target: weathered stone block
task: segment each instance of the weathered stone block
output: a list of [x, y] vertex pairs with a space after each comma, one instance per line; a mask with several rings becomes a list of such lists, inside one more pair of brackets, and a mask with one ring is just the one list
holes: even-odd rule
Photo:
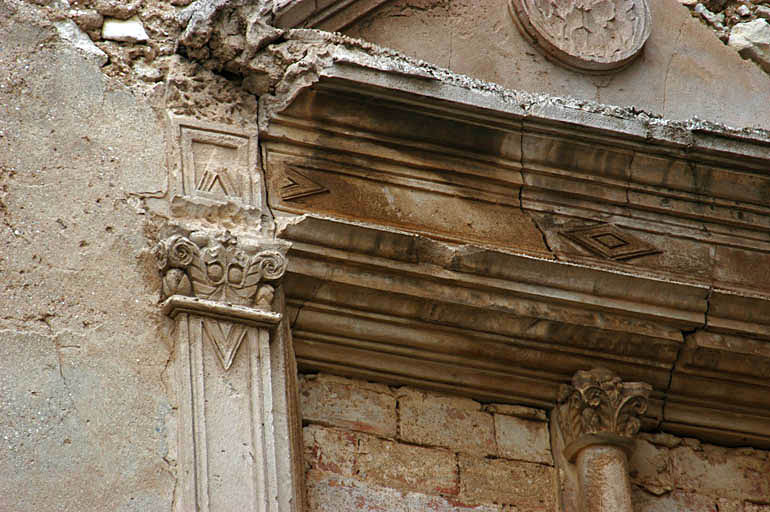
[[382, 439], [365, 434], [348, 432], [317, 426], [309, 426], [304, 429], [305, 456], [306, 464], [310, 469], [319, 469], [368, 482], [399, 489], [433, 494], [458, 495], [457, 478], [457, 468], [454, 454], [446, 450], [408, 445]]
[[421, 392], [406, 388], [402, 388], [399, 393], [400, 437], [407, 441], [421, 444], [442, 446], [453, 450], [481, 455], [496, 455], [496, 448], [492, 415], [482, 411], [479, 403], [466, 398], [442, 396]]
[[496, 505], [482, 505], [466, 504], [442, 497], [410, 492], [404, 492], [385, 487], [368, 484], [353, 479], [311, 470], [307, 475], [308, 505], [308, 512], [411, 512], [415, 511], [436, 512], [496, 512], [502, 510]]
[[745, 502], [743, 512], [770, 512], [770, 504], [761, 504], [757, 503]]
[[635, 512], [670, 512], [674, 511], [689, 512], [709, 511], [728, 512], [744, 512], [739, 501], [723, 498], [704, 496], [694, 492], [688, 492], [677, 490], [671, 493], [658, 497], [635, 488], [633, 494]]
[[535, 421], [506, 415], [494, 414], [495, 434], [500, 457], [518, 460], [548, 464], [553, 464], [550, 446], [550, 439], [547, 422]]
[[672, 476], [675, 487], [696, 492], [704, 496], [754, 500], [760, 502], [767, 500], [770, 495], [770, 461], [758, 453], [743, 452], [710, 445], [702, 445], [701, 449], [697, 451], [687, 447], [679, 447], [672, 450]]
[[367, 432], [387, 437], [395, 437], [397, 421], [396, 408], [396, 399], [387, 386], [327, 375], [304, 376], [300, 383], [300, 402], [303, 419], [307, 421]]
[[540, 511], [554, 511], [556, 504], [556, 491], [554, 469], [545, 465], [533, 463], [473, 457], [461, 454], [459, 458], [460, 478], [460, 497], [465, 500], [484, 501], [491, 501], [495, 503], [515, 505], [519, 512]]
[[660, 495], [673, 490], [673, 483], [671, 475], [671, 465], [669, 452], [667, 448], [656, 445], [644, 440], [637, 440], [632, 457], [629, 462], [629, 469], [632, 483], [655, 495]]

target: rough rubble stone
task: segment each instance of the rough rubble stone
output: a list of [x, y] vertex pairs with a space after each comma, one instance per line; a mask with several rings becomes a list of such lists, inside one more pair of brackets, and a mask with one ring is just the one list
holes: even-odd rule
[[104, 16], [112, 17], [124, 20], [136, 15], [143, 0], [96, 0], [94, 5], [97, 11]]
[[146, 42], [149, 38], [140, 19], [135, 16], [125, 20], [113, 18], [106, 18], [103, 25], [102, 32], [103, 39], [125, 42]]
[[69, 11], [69, 15], [74, 22], [84, 31], [88, 32], [89, 31], [101, 29], [104, 19], [102, 15], [95, 10], [89, 9], [74, 9]]
[[765, 71], [770, 72], [770, 22], [763, 19], [757, 19], [749, 22], [736, 24], [732, 29], [728, 43], [732, 47], [736, 49], [743, 57], [757, 62]]
[[84, 56], [102, 66], [107, 62], [108, 58], [106, 54], [94, 44], [88, 36], [79, 28], [77, 24], [70, 20], [62, 20], [54, 23], [61, 38], [71, 44], [83, 54]]

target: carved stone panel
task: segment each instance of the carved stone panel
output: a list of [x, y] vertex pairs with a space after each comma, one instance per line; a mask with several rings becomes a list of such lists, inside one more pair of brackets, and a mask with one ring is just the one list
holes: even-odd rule
[[258, 151], [256, 135], [249, 134], [227, 125], [177, 117], [173, 117], [172, 122], [174, 132], [172, 138], [175, 145], [175, 157], [177, 161], [177, 172], [173, 183], [176, 195], [220, 201], [234, 201], [246, 205], [259, 207], [262, 203], [257, 191], [260, 189], [260, 175], [258, 171]]
[[613, 260], [626, 260], [643, 256], [660, 253], [661, 251], [647, 242], [611, 224], [600, 224], [591, 226], [582, 227], [561, 231], [560, 234], [596, 255]]
[[603, 72], [623, 67], [639, 53], [649, 36], [651, 28], [651, 15], [646, 0], [510, 0], [511, 13], [522, 34], [551, 57], [567, 66], [590, 72]]

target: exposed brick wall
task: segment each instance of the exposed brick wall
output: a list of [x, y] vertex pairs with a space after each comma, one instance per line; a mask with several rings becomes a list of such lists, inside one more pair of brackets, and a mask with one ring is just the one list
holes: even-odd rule
[[522, 407], [486, 406], [468, 399], [425, 392], [405, 387], [397, 388], [327, 375], [312, 375], [301, 378], [300, 396], [304, 423], [304, 437], [309, 511], [347, 512], [352, 511], [530, 512], [556, 510], [556, 484], [545, 412]]
[[[430, 511], [453, 512], [535, 512], [557, 510], [557, 472], [553, 466], [546, 411], [511, 405], [484, 405], [469, 399], [421, 391], [408, 387], [392, 388], [384, 385], [323, 374], [302, 376], [300, 394], [304, 425], [305, 462], [309, 512], [395, 512]], [[744, 448], [723, 448], [665, 434], [640, 434], [630, 466], [635, 512], [770, 512], [770, 452]]]

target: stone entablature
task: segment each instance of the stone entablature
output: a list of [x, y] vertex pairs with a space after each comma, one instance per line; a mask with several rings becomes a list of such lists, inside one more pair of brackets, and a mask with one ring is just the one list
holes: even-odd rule
[[[577, 368], [600, 365], [654, 386], [644, 423], [732, 444], [768, 445], [766, 342], [770, 258], [767, 158], [770, 136], [760, 130], [737, 130], [698, 121], [670, 122], [637, 110], [506, 91], [337, 35], [314, 32], [269, 30], [248, 12], [224, 5], [232, 20], [240, 19], [248, 37], [243, 47], [223, 45], [225, 27], [199, 16], [181, 38], [190, 55], [206, 54], [209, 62], [244, 77], [244, 86], [260, 97], [258, 121], [267, 203], [279, 219], [279, 237], [294, 242], [285, 281], [299, 363], [308, 370], [326, 370], [396, 382], [418, 382], [431, 389], [451, 390], [479, 398], [554, 407], [560, 382], [566, 382]], [[566, 234], [579, 231], [592, 239], [576, 245]], [[274, 42], [286, 52], [262, 51]]]

